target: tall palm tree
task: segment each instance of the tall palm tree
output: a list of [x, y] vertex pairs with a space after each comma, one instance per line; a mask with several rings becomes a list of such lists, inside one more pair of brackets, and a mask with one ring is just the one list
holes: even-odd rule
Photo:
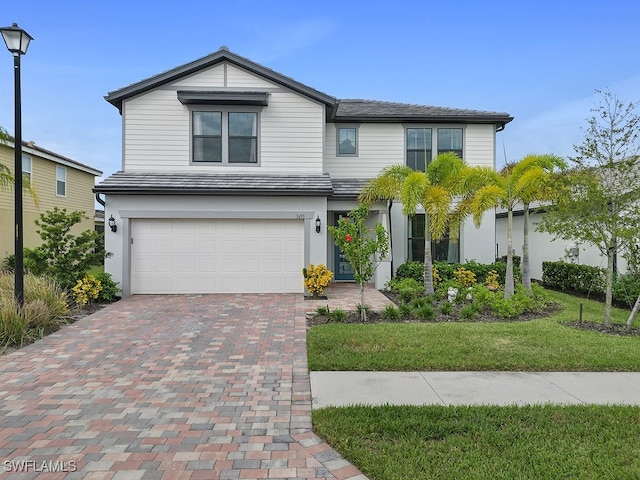
[[555, 177], [554, 173], [556, 168], [564, 170], [567, 165], [563, 159], [555, 155], [544, 155], [530, 154], [520, 160], [513, 171], [522, 171], [523, 188], [520, 195], [520, 199], [523, 205], [523, 252], [521, 265], [522, 275], [522, 285], [529, 291], [531, 291], [531, 273], [529, 255], [529, 212], [531, 203], [537, 201], [547, 201], [552, 199], [554, 194], [553, 182]]
[[488, 184], [478, 189], [477, 193], [472, 201], [474, 219], [478, 222], [482, 212], [498, 206], [507, 209], [507, 261], [505, 281], [505, 298], [510, 298], [515, 291], [513, 267], [513, 211], [520, 203], [525, 206], [524, 234], [525, 252], [523, 252], [523, 270], [527, 270], [527, 278], [525, 286], [530, 289], [530, 278], [528, 233], [529, 225], [528, 211], [531, 202], [535, 200], [545, 200], [550, 198], [551, 187], [550, 182], [550, 176], [556, 166], [562, 167], [563, 162], [560, 158], [552, 155], [529, 155], [516, 163], [509, 163], [498, 172], [492, 173]]
[[400, 198], [403, 205], [403, 212], [408, 215], [415, 215], [418, 205], [423, 207], [425, 214], [424, 281], [426, 294], [434, 294], [431, 241], [442, 238], [452, 221], [456, 224], [456, 228], [450, 228], [452, 239], [456, 237], [458, 231], [457, 224], [465, 217], [464, 208], [467, 203], [459, 202], [457, 207], [453, 209], [454, 199], [464, 192], [465, 182], [469, 168], [464, 161], [451, 151], [439, 155], [429, 163], [426, 172], [412, 171], [405, 179], [402, 185]]
[[391, 275], [393, 276], [394, 272], [392, 236], [392, 223], [391, 216], [393, 201], [399, 199], [401, 194], [402, 185], [407, 176], [414, 171], [409, 167], [404, 165], [393, 165], [385, 168], [375, 177], [368, 182], [363, 188], [359, 197], [359, 202], [370, 206], [377, 201], [386, 201], [388, 206], [388, 227], [391, 257]]

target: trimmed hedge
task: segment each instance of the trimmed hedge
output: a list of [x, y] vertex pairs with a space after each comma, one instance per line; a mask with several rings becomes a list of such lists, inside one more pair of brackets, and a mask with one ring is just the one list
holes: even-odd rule
[[[606, 282], [606, 269], [587, 265], [574, 264], [561, 261], [554, 262], [543, 262], [543, 282], [545, 287], [575, 292], [580, 294], [602, 298], [605, 294]], [[626, 307], [634, 304], [640, 292], [640, 275], [619, 275], [614, 279], [613, 290], [613, 300], [616, 304]]]
[[[464, 268], [474, 273], [478, 282], [483, 283], [490, 271], [494, 271], [499, 275], [499, 284], [504, 285], [506, 272], [506, 263], [499, 261], [489, 264], [481, 264], [474, 261], [470, 261], [463, 264], [458, 263], [452, 264], [444, 262], [434, 262], [433, 266], [437, 271], [442, 281], [452, 280], [455, 279], [455, 271], [459, 268]], [[424, 282], [424, 262], [412, 261], [399, 266], [396, 271], [396, 278], [400, 280], [406, 278], [411, 278], [423, 284]], [[514, 276], [516, 283], [521, 280], [521, 269], [514, 264]]]

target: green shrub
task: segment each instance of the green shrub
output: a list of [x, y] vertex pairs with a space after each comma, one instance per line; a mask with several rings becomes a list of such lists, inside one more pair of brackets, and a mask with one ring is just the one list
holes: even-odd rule
[[67, 213], [66, 209], [60, 209], [56, 207], [52, 210], [40, 215], [40, 220], [35, 222], [39, 228], [38, 233], [43, 241], [41, 245], [32, 250], [24, 248], [24, 263], [29, 271], [38, 275], [47, 275], [56, 279], [63, 288], [70, 289], [82, 278], [90, 267], [102, 264], [106, 255], [103, 247], [104, 243], [103, 235], [93, 230], [87, 230], [76, 236], [70, 233], [72, 228], [86, 218], [84, 212], [78, 211]]
[[400, 318], [401, 317], [401, 313], [399, 309], [393, 305], [388, 303], [381, 313], [382, 318], [386, 320], [396, 320]]
[[316, 310], [316, 314], [322, 316], [331, 314], [328, 306], [318, 306]]
[[424, 285], [424, 263], [417, 261], [410, 261], [412, 262], [407, 262], [401, 265], [397, 268], [395, 278], [400, 280], [410, 278], [423, 285]]
[[340, 308], [335, 308], [329, 315], [329, 317], [330, 321], [338, 323], [342, 323], [346, 321], [347, 317], [347, 312]]
[[440, 311], [443, 315], [448, 315], [451, 313], [453, 306], [453, 304], [449, 302], [445, 302], [441, 304]]
[[400, 300], [405, 303], [411, 303], [413, 300], [422, 296], [424, 292], [424, 285], [411, 278], [406, 278], [402, 279], [394, 279], [387, 283], [392, 292], [396, 293], [400, 296]]
[[636, 274], [628, 274], [626, 275], [619, 275], [617, 276], [613, 285], [613, 298], [618, 304], [630, 307], [632, 307], [640, 294], [640, 275]]
[[410, 305], [406, 303], [402, 303], [398, 306], [398, 310], [401, 316], [405, 317], [409, 317], [412, 313], [412, 309]]
[[8, 272], [10, 273], [14, 271], [15, 261], [15, 255], [11, 254], [4, 258], [4, 259], [1, 266], [0, 267], [0, 271]]
[[471, 303], [462, 307], [460, 314], [461, 318], [467, 320], [473, 319], [478, 313], [479, 312], [478, 308], [475, 304]]
[[118, 286], [117, 282], [113, 281], [111, 274], [101, 272], [93, 275], [99, 281], [101, 285], [101, 289], [98, 296], [97, 301], [100, 302], [112, 302], [116, 300], [121, 290]]
[[411, 306], [414, 310], [422, 307], [426, 305], [430, 305], [431, 303], [428, 299], [428, 298], [423, 296], [415, 299], [411, 302]]
[[426, 303], [418, 307], [413, 308], [413, 312], [415, 316], [419, 319], [424, 320], [430, 320], [434, 319], [435, 315], [435, 308], [430, 304]]
[[605, 281], [605, 270], [601, 268], [587, 265], [580, 265], [559, 261], [557, 262], [543, 262], [543, 282], [546, 287], [556, 289], [573, 291], [589, 295], [590, 294], [601, 295], [604, 293]]

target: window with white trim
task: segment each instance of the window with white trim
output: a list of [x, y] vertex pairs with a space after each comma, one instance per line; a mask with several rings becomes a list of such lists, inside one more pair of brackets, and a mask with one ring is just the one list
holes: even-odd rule
[[337, 127], [337, 156], [357, 156], [358, 152], [358, 147], [357, 128], [352, 126], [347, 127]]
[[30, 156], [26, 155], [22, 155], [22, 169], [23, 175], [27, 177], [30, 181], [32, 177], [32, 159]]
[[67, 176], [66, 167], [56, 166], [56, 196], [66, 196], [66, 190]]
[[258, 111], [234, 111], [219, 109], [221, 110], [212, 110], [192, 111], [192, 162], [197, 163], [246, 164], [258, 164]]

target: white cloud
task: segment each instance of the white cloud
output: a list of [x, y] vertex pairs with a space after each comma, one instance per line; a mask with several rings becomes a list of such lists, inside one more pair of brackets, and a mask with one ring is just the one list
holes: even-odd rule
[[[599, 95], [594, 94], [584, 98], [575, 99], [548, 111], [530, 118], [519, 118], [516, 112], [514, 121], [506, 126], [505, 131], [497, 136], [497, 162], [499, 166], [504, 164], [505, 157], [504, 150], [508, 161], [516, 161], [531, 153], [551, 153], [566, 157], [574, 154], [573, 146], [582, 143], [584, 136], [584, 129], [587, 125], [587, 120], [591, 115], [591, 109], [597, 106], [600, 100]], [[635, 76], [619, 82], [611, 86], [605, 86], [600, 89], [607, 89], [618, 96], [623, 102], [640, 101], [640, 76]]]

